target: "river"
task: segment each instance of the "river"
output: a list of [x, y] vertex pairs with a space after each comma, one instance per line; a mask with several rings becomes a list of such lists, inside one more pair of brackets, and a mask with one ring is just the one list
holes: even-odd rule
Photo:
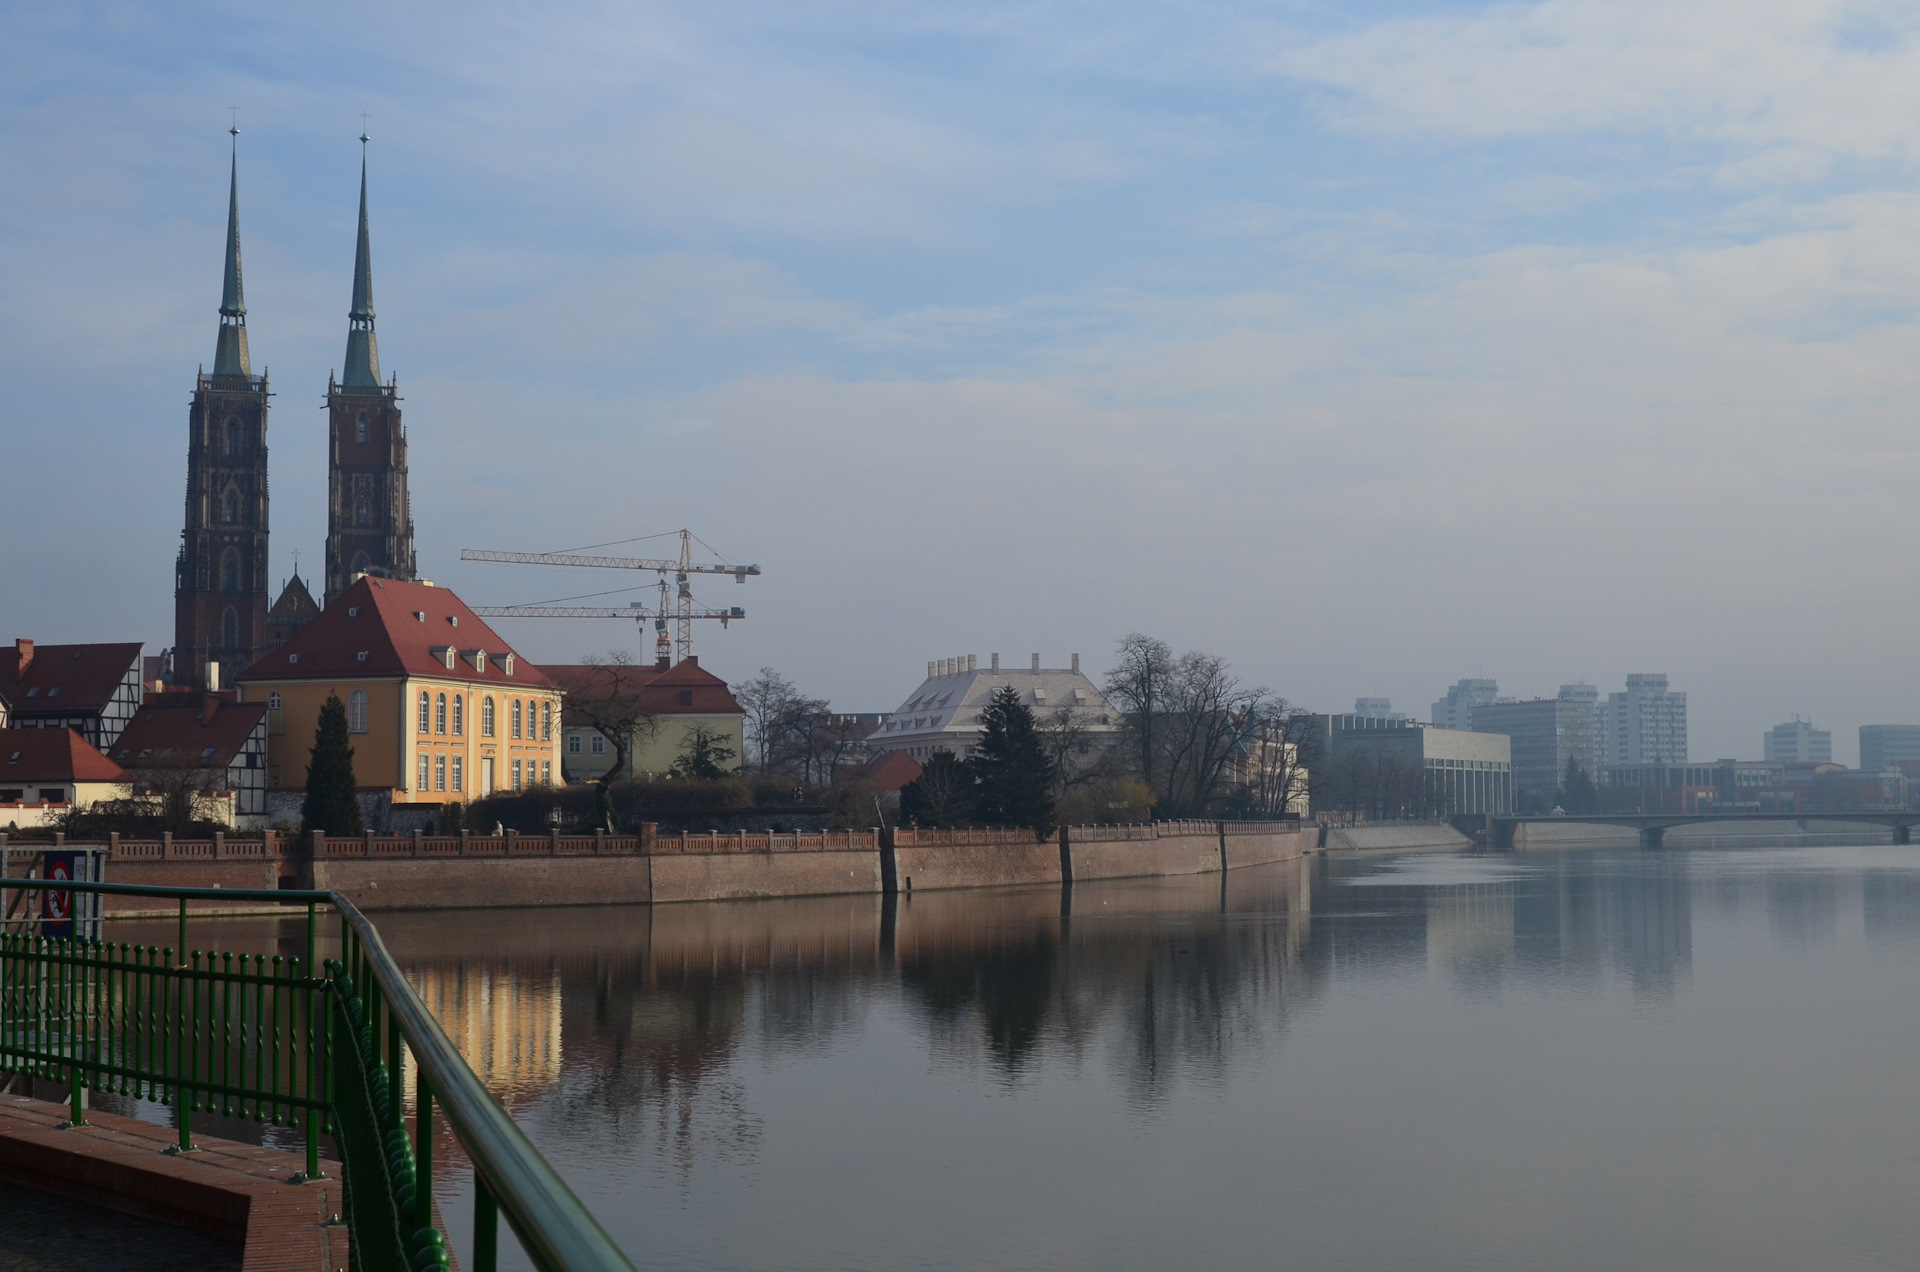
[[[1605, 849], [1496, 855], [1344, 854], [1207, 876], [1041, 888], [739, 903], [375, 915], [388, 943], [475, 1067], [641, 1269], [1011, 1269], [1771, 1269], [1911, 1267], [1920, 1257], [1920, 1131], [1920, 848], [1854, 844], [1784, 848]], [[469, 1248], [471, 1188], [443, 1139], [435, 1179], [456, 1248]], [[256, 944], [261, 921], [206, 921], [206, 938]]]

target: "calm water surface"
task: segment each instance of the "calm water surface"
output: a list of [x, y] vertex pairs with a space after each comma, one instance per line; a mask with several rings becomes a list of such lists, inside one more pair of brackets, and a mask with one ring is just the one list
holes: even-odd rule
[[[1358, 856], [1188, 879], [914, 896], [618, 909], [379, 916], [391, 944], [490, 1085], [643, 1269], [1677, 1268], [1913, 1268], [1920, 1253], [1920, 848], [1835, 847], [1482, 856]], [[448, 1167], [439, 1186], [459, 1247], [468, 1245], [465, 1172]]]

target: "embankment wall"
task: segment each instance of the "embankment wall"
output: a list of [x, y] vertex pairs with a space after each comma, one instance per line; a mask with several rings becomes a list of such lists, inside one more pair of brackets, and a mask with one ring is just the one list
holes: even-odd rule
[[[930, 890], [1198, 874], [1300, 858], [1310, 840], [1298, 823], [1193, 822], [1064, 828], [1043, 841], [1022, 830], [835, 832], [775, 834], [604, 835], [394, 836], [195, 841], [110, 839], [106, 877], [110, 882], [221, 889], [338, 891], [364, 910], [462, 909], [496, 906], [624, 905], [745, 898], [878, 894], [891, 889]], [[111, 896], [106, 913], [120, 917], [173, 914], [173, 902]], [[194, 900], [189, 908], [198, 913], [279, 913], [269, 902]]]

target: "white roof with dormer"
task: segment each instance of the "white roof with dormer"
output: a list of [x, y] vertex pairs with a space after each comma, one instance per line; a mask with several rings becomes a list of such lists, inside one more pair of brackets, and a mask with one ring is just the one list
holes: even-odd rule
[[867, 748], [877, 755], [906, 749], [917, 758], [942, 749], [964, 758], [983, 733], [980, 717], [997, 691], [1009, 685], [1019, 691], [1021, 700], [1042, 724], [1062, 707], [1073, 711], [1077, 724], [1095, 736], [1119, 732], [1121, 717], [1091, 680], [1078, 669], [978, 666], [973, 659], [957, 658], [940, 661], [910, 697], [867, 739]]

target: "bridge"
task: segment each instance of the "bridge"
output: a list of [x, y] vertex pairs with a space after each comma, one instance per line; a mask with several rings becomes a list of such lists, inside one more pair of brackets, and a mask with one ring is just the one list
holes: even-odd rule
[[1782, 813], [1619, 813], [1579, 815], [1531, 814], [1496, 815], [1488, 819], [1488, 843], [1504, 851], [1513, 849], [1516, 831], [1522, 824], [1583, 825], [1612, 826], [1638, 831], [1642, 848], [1662, 847], [1666, 830], [1676, 827], [1697, 824], [1793, 823], [1805, 830], [1808, 822], [1846, 822], [1891, 828], [1895, 843], [1912, 844], [1912, 828], [1920, 823], [1920, 811], [1866, 811], [1852, 812]]

